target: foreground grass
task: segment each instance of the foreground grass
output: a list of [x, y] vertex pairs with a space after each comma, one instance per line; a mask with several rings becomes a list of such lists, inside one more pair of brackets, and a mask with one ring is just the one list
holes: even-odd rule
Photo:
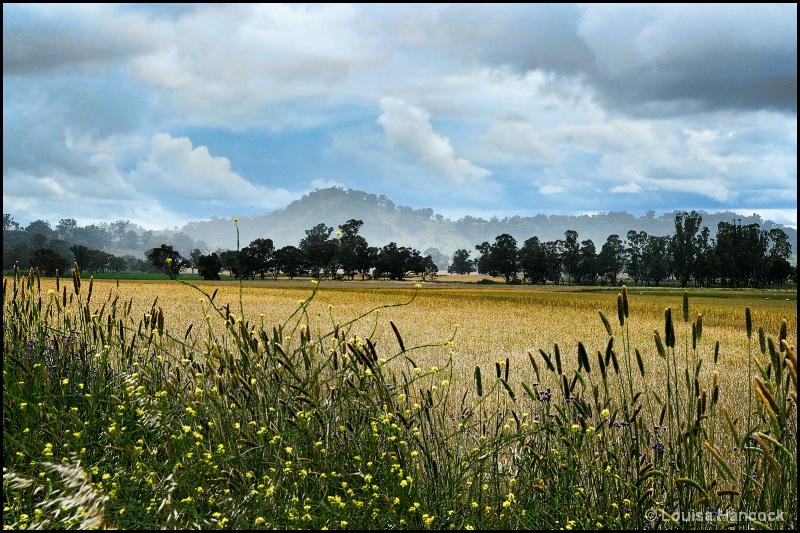
[[[612, 293], [598, 314], [595, 299], [570, 296], [573, 312], [551, 307], [547, 321], [501, 314], [519, 298], [530, 298], [523, 307], [548, 309], [549, 299], [531, 294], [487, 291], [469, 299], [491, 298], [492, 317], [459, 308], [461, 326], [442, 336], [445, 326], [414, 319], [438, 309], [444, 324], [452, 324], [447, 291], [428, 297], [413, 290], [381, 291], [378, 297], [402, 304], [383, 305], [359, 294], [347, 304], [316, 286], [291, 293], [292, 310], [275, 319], [263, 302], [198, 283], [192, 306], [176, 310], [165, 292], [142, 312], [118, 286], [101, 292], [74, 272], [72, 280], [48, 289], [33, 273], [16, 275], [4, 282], [4, 527], [439, 529], [715, 528], [736, 518], [738, 527], [794, 528], [797, 518], [796, 360], [787, 321], [772, 333], [760, 326], [758, 307], [733, 310], [720, 303], [700, 318], [685, 298], [668, 293], [641, 306], [634, 295]], [[522, 328], [531, 339], [531, 351], [512, 358], [503, 340]], [[595, 324], [594, 331], [570, 344], [554, 333], [539, 338], [537, 331], [553, 327], [568, 339], [582, 322]], [[471, 337], [480, 323], [492, 322], [498, 335]], [[711, 334], [726, 341], [737, 335], [736, 349], [716, 343]], [[726, 375], [732, 365], [744, 380]], [[725, 357], [738, 360], [745, 364], [725, 365]]]

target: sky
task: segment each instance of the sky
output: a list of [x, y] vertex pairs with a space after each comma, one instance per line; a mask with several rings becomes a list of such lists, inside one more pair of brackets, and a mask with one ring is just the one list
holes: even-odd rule
[[396, 204], [433, 210], [447, 218], [564, 215], [624, 211], [640, 216], [651, 209], [659, 215], [677, 210], [734, 211], [797, 228], [797, 4], [584, 5], [580, 4], [3, 4], [3, 211], [24, 225], [34, 220], [76, 219], [79, 225], [128, 220], [147, 229], [171, 229], [192, 221], [262, 214], [281, 208], [314, 190], [335, 186], [385, 195]]

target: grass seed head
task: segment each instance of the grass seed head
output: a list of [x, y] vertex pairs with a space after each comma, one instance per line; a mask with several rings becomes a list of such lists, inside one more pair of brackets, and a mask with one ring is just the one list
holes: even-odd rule
[[688, 292], [689, 291], [685, 290], [683, 296], [683, 316], [684, 322], [688, 322], [689, 320], [689, 299]]
[[609, 336], [613, 335], [612, 329], [610, 323], [608, 319], [605, 315], [602, 310], [598, 309], [598, 312], [600, 316], [602, 322]]
[[671, 308], [665, 308], [665, 340], [666, 346], [670, 348], [674, 348], [675, 344], [675, 339], [674, 326], [672, 317]]
[[628, 291], [626, 285], [622, 285], [622, 297], [623, 313], [625, 318], [629, 317]]
[[750, 338], [752, 337], [752, 316], [751, 311], [749, 306], [745, 308], [745, 313], [746, 329], [747, 337]]

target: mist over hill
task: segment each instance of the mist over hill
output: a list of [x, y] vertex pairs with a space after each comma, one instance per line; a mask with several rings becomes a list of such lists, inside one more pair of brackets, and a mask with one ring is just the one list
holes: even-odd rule
[[[469, 216], [453, 221], [436, 214], [429, 208], [414, 209], [408, 206], [398, 206], [387, 197], [357, 190], [334, 187], [314, 191], [283, 208], [264, 215], [240, 217], [238, 223], [240, 234], [239, 244], [242, 248], [257, 238], [271, 238], [276, 246], [296, 245], [306, 236], [305, 232], [321, 222], [336, 229], [350, 219], [361, 219], [364, 223], [359, 233], [372, 245], [380, 247], [390, 242], [424, 251], [433, 247], [449, 257], [460, 247], [474, 252], [474, 246], [485, 241], [493, 243], [497, 236], [507, 232], [521, 245], [527, 239], [534, 236], [545, 242], [563, 239], [567, 229], [576, 231], [581, 241], [591, 239], [599, 249], [609, 236], [616, 233], [623, 241], [630, 230], [643, 231], [649, 235], [666, 236], [674, 234], [675, 211], [658, 216], [652, 210], [640, 218], [622, 211], [580, 216], [556, 215], [516, 216], [486, 220]], [[236, 249], [236, 235], [233, 219], [212, 218], [212, 220], [187, 223], [181, 231], [195, 240], [205, 242], [210, 249]], [[778, 227], [786, 233], [792, 246], [792, 263], [797, 264], [797, 230], [763, 219], [758, 215], [744, 216], [731, 212], [710, 213], [701, 212], [703, 226], [708, 227], [715, 236], [719, 222], [757, 224], [765, 231]]]

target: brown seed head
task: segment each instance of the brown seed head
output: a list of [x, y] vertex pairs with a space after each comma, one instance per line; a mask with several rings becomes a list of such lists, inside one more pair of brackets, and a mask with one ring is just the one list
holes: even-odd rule
[[752, 337], [752, 318], [751, 311], [749, 307], [746, 307], [745, 312], [746, 327], [747, 337], [750, 338]]
[[629, 318], [629, 312], [628, 295], [627, 286], [623, 284], [622, 288], [623, 310], [623, 311], [625, 318]]
[[703, 321], [703, 315], [699, 312], [698, 315], [695, 324], [696, 322], [697, 338], [698, 342], [700, 341], [702, 337]]
[[667, 347], [674, 348], [675, 344], [675, 340], [674, 327], [672, 317], [671, 308], [665, 308], [665, 342]]

